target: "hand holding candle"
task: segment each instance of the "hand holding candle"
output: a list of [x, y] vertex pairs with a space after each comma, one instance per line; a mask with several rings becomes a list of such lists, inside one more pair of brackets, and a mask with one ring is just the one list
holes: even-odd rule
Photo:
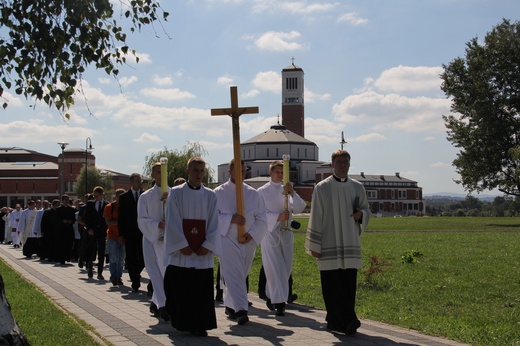
[[287, 154], [286, 154], [282, 156], [283, 162], [283, 185], [285, 185], [290, 181], [289, 177], [290, 165], [290, 156]]
[[168, 185], [167, 180], [168, 176], [167, 169], [168, 160], [166, 157], [162, 157], [160, 158], [161, 168], [161, 191], [163, 195], [168, 189]]

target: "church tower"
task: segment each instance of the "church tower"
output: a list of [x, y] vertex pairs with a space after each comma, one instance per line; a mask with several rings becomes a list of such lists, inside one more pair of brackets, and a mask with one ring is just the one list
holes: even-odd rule
[[294, 57], [293, 59], [293, 63], [282, 70], [282, 124], [289, 130], [302, 137], [304, 137], [304, 73], [302, 69], [294, 64]]

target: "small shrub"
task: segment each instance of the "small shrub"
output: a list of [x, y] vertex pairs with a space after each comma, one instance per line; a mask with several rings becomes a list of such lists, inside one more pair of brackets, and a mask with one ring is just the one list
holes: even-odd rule
[[404, 253], [401, 257], [401, 262], [404, 263], [409, 263], [411, 264], [419, 262], [418, 259], [418, 258], [423, 256], [423, 255], [420, 251], [416, 250], [412, 250]]

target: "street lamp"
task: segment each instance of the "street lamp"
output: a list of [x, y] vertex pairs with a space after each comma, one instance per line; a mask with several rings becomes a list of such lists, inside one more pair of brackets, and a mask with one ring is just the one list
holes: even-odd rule
[[88, 152], [94, 149], [92, 146], [91, 139], [90, 137], [87, 137], [86, 140], [85, 160], [85, 194], [89, 193], [88, 192], [88, 165], [87, 158]]
[[64, 162], [64, 150], [69, 143], [65, 142], [59, 142], [56, 144], [60, 145], [60, 146], [62, 150], [62, 165], [61, 176], [61, 180], [60, 199], [62, 195], [63, 197], [64, 191], [64, 180], [65, 172], [64, 174], [65, 169]]

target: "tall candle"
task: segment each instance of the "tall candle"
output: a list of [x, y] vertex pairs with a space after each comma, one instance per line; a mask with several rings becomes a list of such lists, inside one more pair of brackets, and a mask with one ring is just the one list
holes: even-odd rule
[[283, 162], [283, 183], [284, 185], [288, 183], [290, 180], [289, 181], [290, 162], [290, 156], [287, 154], [286, 154], [282, 156]]
[[168, 187], [167, 178], [168, 178], [167, 167], [168, 162], [168, 158], [164, 157], [162, 157], [160, 158], [161, 168], [161, 191], [163, 194], [167, 191]]

